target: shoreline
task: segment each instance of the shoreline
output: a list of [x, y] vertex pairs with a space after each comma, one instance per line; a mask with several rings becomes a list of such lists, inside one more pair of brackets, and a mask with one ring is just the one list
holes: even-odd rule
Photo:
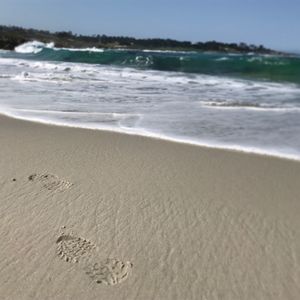
[[227, 151], [235, 153], [240, 153], [248, 155], [255, 155], [293, 161], [300, 162], [300, 155], [294, 154], [285, 154], [276, 150], [265, 150], [260, 148], [252, 147], [246, 147], [238, 145], [227, 145], [210, 142], [199, 142], [179, 137], [175, 137], [169, 136], [163, 134], [147, 132], [146, 129], [143, 133], [141, 129], [138, 131], [127, 129], [122, 129], [107, 127], [108, 128], [102, 127], [92, 127], [80, 125], [47, 121], [42, 119], [36, 118], [36, 119], [19, 116], [15, 116], [8, 112], [0, 112], [0, 116], [2, 116], [16, 120], [17, 120], [39, 124], [47, 126], [65, 127], [69, 128], [89, 130], [122, 134], [130, 136], [136, 136], [169, 142], [188, 145], [210, 149], [214, 149], [223, 151]]
[[248, 155], [240, 152], [212, 149], [139, 136], [127, 135], [113, 132], [47, 125], [0, 116], [0, 243], [0, 293], [3, 299], [12, 300], [47, 299], [66, 300], [99, 299], [115, 300], [140, 299], [163, 299], [167, 300], [196, 299], [228, 300], [237, 299], [249, 300], [268, 299], [273, 300], [298, 299], [300, 286], [300, 208], [299, 193], [300, 164], [295, 161], [259, 155]]

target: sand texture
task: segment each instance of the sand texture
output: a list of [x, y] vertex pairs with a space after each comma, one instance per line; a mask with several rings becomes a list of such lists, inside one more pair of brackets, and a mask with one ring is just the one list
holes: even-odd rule
[[180, 299], [277, 300], [300, 299], [300, 162], [206, 148], [141, 137], [98, 131], [42, 125], [0, 116], [0, 300], [35, 299], [39, 300], [132, 299]]

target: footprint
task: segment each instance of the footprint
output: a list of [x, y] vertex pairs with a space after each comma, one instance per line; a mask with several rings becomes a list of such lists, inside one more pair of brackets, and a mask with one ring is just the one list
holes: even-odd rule
[[88, 276], [97, 283], [103, 283], [107, 285], [115, 285], [122, 282], [126, 280], [133, 266], [131, 262], [124, 262], [115, 258], [109, 258], [101, 262], [90, 264], [85, 267], [85, 271]]
[[28, 177], [29, 181], [38, 183], [44, 188], [51, 191], [55, 191], [62, 192], [70, 188], [73, 184], [68, 181], [61, 179], [57, 176], [53, 174], [46, 173], [44, 174], [33, 174]]
[[96, 248], [96, 246], [91, 242], [85, 239], [71, 235], [67, 234], [63, 234], [56, 240], [57, 246], [57, 255], [62, 259], [66, 261], [66, 262], [75, 263], [79, 262], [84, 259], [88, 259], [92, 254], [92, 253]]
[[68, 234], [62, 233], [56, 241], [57, 247], [57, 255], [62, 259], [67, 262], [72, 263], [77, 263], [91, 279], [97, 283], [102, 283], [108, 285], [115, 285], [122, 282], [126, 280], [131, 271], [133, 264], [128, 261], [125, 262], [115, 258], [107, 258], [106, 260], [102, 260], [97, 259], [96, 246], [92, 242], [82, 238], [74, 236], [73, 234]]

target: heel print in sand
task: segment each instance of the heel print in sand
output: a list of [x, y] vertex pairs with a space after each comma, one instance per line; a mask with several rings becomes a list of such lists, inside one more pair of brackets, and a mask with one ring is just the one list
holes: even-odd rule
[[73, 185], [72, 183], [66, 180], [62, 179], [57, 176], [53, 174], [46, 173], [44, 174], [31, 174], [28, 178], [29, 181], [35, 183], [39, 184], [41, 187], [50, 191], [56, 192], [63, 192], [68, 189]]
[[124, 262], [115, 258], [110, 258], [98, 263], [96, 262], [85, 265], [85, 271], [88, 276], [97, 283], [103, 283], [107, 285], [115, 285], [122, 282], [126, 280], [131, 271], [133, 264], [130, 262]]
[[115, 285], [124, 281], [127, 279], [130, 273], [133, 266], [131, 262], [127, 261], [125, 262], [115, 258], [109, 258], [102, 260], [97, 259], [96, 250], [96, 246], [92, 242], [87, 240], [80, 237], [77, 237], [72, 234], [68, 234], [62, 233], [58, 238], [56, 242], [57, 246], [57, 255], [62, 259], [67, 262], [72, 263], [77, 263], [94, 282], [101, 284], [111, 285]]

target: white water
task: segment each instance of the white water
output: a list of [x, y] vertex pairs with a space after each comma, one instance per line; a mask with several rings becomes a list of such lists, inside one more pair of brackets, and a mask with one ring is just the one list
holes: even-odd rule
[[16, 47], [15, 50], [18, 53], [26, 53], [26, 54], [30, 53], [34, 53], [34, 54], [38, 53], [44, 49], [42, 48], [54, 48], [54, 43], [50, 43], [46, 44], [38, 41], [31, 41], [33, 42], [28, 42]]
[[105, 51], [103, 49], [95, 48], [96, 47], [88, 48], [56, 48], [53, 42], [49, 43], [45, 43], [37, 41], [32, 41], [20, 45], [15, 48], [15, 52], [18, 53], [29, 54], [31, 53], [36, 54], [40, 52], [45, 48], [56, 50], [63, 50], [72, 51], [87, 52], [85, 51], [94, 52], [101, 52]]
[[[249, 81], [213, 76], [150, 71], [75, 63], [62, 63], [0, 58], [0, 112], [16, 117], [40, 122], [87, 128], [103, 129], [150, 136], [206, 146], [273, 155], [296, 159], [300, 159], [300, 89], [299, 85]], [[20, 51], [35, 51], [44, 45], [35, 45], [35, 49], [23, 47]]]

